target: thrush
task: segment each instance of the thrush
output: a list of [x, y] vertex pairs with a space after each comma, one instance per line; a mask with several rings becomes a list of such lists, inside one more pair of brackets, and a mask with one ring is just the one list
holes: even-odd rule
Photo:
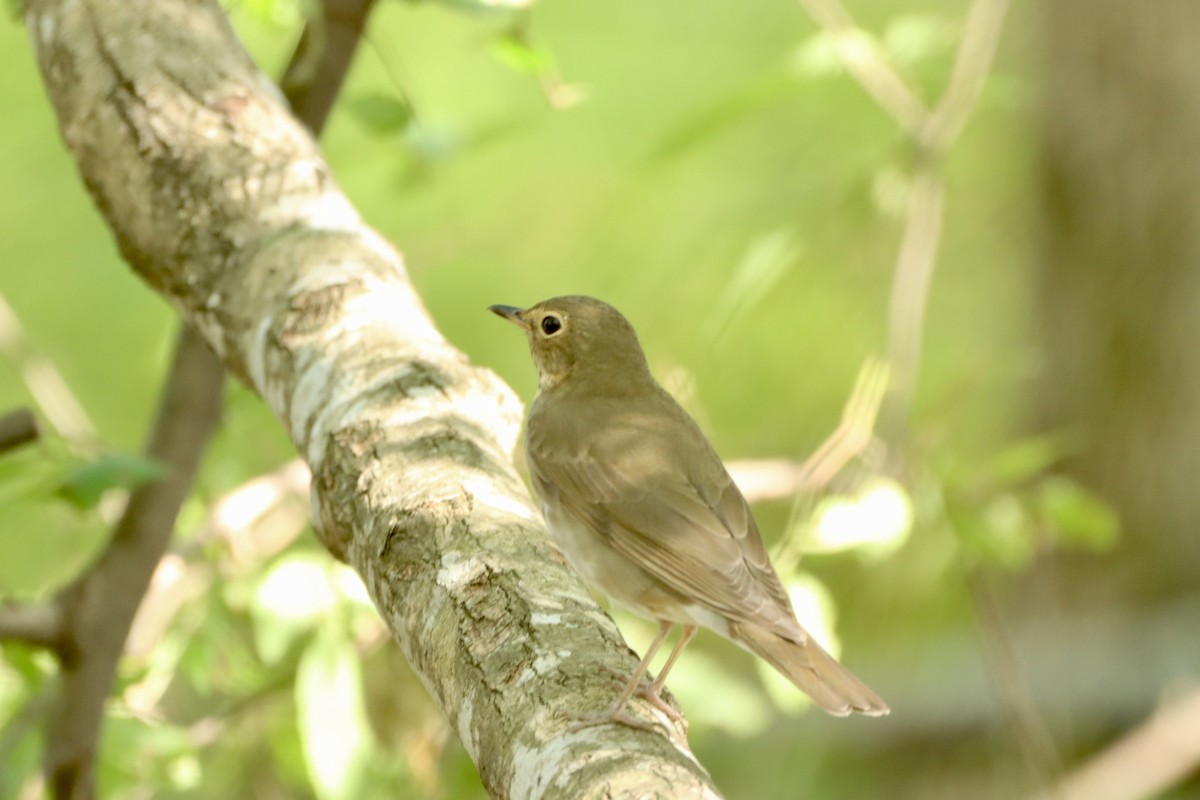
[[660, 630], [627, 684], [608, 709], [584, 724], [612, 721], [643, 728], [649, 725], [626, 710], [653, 658], [673, 627], [682, 626], [681, 635], [656, 679], [640, 695], [673, 717], [679, 716], [660, 696], [668, 673], [699, 627], [708, 628], [767, 661], [830, 714], [886, 715], [890, 710], [879, 696], [825, 651], [797, 621], [785, 588], [771, 564], [750, 508], [695, 420], [654, 380], [634, 329], [617, 310], [597, 298], [564, 295], [524, 309], [496, 304], [489, 309], [525, 329], [538, 375], [538, 392], [529, 408], [524, 448], [531, 480], [552, 539], [584, 581], [633, 613], [657, 622]]

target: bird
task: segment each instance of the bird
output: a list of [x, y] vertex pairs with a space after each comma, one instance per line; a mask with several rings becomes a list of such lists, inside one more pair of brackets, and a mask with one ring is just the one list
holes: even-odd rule
[[[580, 726], [613, 722], [646, 729], [652, 726], [627, 710], [635, 693], [677, 721], [683, 718], [660, 696], [669, 672], [700, 626], [715, 632], [771, 664], [827, 712], [837, 716], [889, 714], [889, 705], [817, 643], [797, 620], [785, 588], [771, 564], [750, 507], [697, 423], [653, 377], [634, 328], [619, 311], [597, 298], [577, 295], [556, 297], [526, 308], [494, 304], [488, 309], [525, 330], [538, 377], [538, 389], [527, 416], [524, 448], [530, 478], [551, 538], [584, 582], [635, 614], [656, 622], [660, 630], [618, 697], [602, 715], [580, 715]], [[681, 633], [659, 674], [646, 689], [639, 689], [652, 660], [674, 627], [681, 626]]]

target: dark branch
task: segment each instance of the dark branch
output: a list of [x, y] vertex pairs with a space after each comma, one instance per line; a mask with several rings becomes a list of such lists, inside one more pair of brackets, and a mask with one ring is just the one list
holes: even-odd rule
[[104, 706], [132, 621], [157, 565], [169, 543], [178, 511], [188, 494], [203, 452], [219, 419], [223, 378], [222, 366], [201, 338], [189, 328], [181, 333], [146, 451], [148, 456], [168, 466], [170, 472], [163, 480], [135, 489], [109, 543], [97, 562], [57, 598], [67, 623], [61, 652], [62, 692], [51, 719], [44, 767], [48, 783], [57, 799], [94, 797], [93, 763]]
[[47, 648], [58, 650], [61, 644], [63, 622], [61, 613], [56, 605], [47, 603], [36, 603], [32, 604], [7, 604], [0, 606], [0, 640], [12, 640]]
[[364, 31], [373, 0], [326, 0], [322, 6], [322, 19], [307, 25], [281, 81], [285, 96], [296, 117], [318, 137], [341, 88]]
[[40, 433], [36, 418], [31, 410], [22, 408], [7, 413], [0, 417], [0, 454], [20, 447], [37, 439]]

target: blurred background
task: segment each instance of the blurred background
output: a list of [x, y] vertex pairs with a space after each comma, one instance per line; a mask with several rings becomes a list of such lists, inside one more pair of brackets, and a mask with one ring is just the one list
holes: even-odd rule
[[[729, 798], [1003, 798], [1031, 796], [1099, 757], [1154, 713], [1195, 692], [1200, 663], [1200, 119], [1200, 14], [1165, 4], [995, 2], [853, 0], [854, 25], [829, 0], [543, 1], [531, 8], [493, 7], [481, 0], [380, 3], [322, 143], [338, 180], [366, 219], [403, 250], [414, 282], [447, 338], [531, 399], [536, 381], [524, 343], [485, 309], [493, 302], [524, 306], [561, 293], [595, 294], [621, 309], [637, 328], [656, 374], [693, 412], [728, 462], [769, 459], [768, 476], [786, 475], [837, 429], [861, 372], [869, 407], [880, 399], [877, 360], [891, 360], [876, 437], [830, 480], [772, 493], [754, 509], [804, 621], [893, 706], [890, 718], [837, 720], [821, 714], [736, 648], [703, 633], [671, 675], [697, 755]], [[330, 559], [306, 528], [305, 478], [279, 425], [251, 393], [231, 384], [225, 419], [133, 635], [104, 731], [99, 780], [103, 797], [483, 798], [473, 766], [380, 625], [355, 575]], [[0, 133], [0, 410], [30, 405], [70, 429], [0, 459], [0, 598], [43, 598], [75, 574], [103, 547], [112, 505], [146, 466], [136, 459], [171, 349], [176, 316], [122, 264], [62, 145], [19, 18], [0, 24], [0, 93], [10, 105]], [[53, 696], [53, 658], [8, 642], [0, 651], [0, 797], [37, 797], [43, 712]], [[248, 48], [268, 75], [281, 74], [304, 20], [297, 0], [245, 0], [226, 4]], [[1195, 762], [1184, 757], [1161, 787], [1111, 797], [1200, 798]], [[653, 626], [618, 615], [633, 648], [646, 646]], [[1115, 764], [1126, 778], [1147, 771], [1137, 759]], [[86, 458], [70, 437], [100, 442]]]

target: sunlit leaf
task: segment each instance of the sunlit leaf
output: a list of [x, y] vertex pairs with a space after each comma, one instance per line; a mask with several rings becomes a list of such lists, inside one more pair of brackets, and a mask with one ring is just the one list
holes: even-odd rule
[[299, 636], [312, 630], [320, 618], [328, 614], [338, 601], [338, 596], [330, 582], [328, 561], [315, 554], [294, 554], [279, 560], [262, 578], [255, 589], [249, 609], [252, 620], [256, 647], [261, 657], [270, 664], [284, 655], [291, 643]]
[[866, 554], [879, 558], [889, 555], [903, 545], [911, 532], [913, 520], [912, 503], [905, 489], [898, 483], [888, 478], [878, 477], [866, 482], [856, 494], [847, 496], [835, 496], [822, 501], [814, 516], [808, 548], [820, 552], [835, 552], [859, 548]]
[[504, 35], [493, 41], [492, 52], [501, 63], [519, 72], [536, 75], [542, 75], [552, 69], [554, 62], [552, 54], [545, 47], [539, 46], [513, 35]]
[[368, 759], [371, 739], [363, 704], [360, 662], [352, 642], [324, 630], [305, 651], [298, 668], [295, 688], [299, 729], [305, 758], [316, 795], [323, 800], [346, 800], [358, 796]]

